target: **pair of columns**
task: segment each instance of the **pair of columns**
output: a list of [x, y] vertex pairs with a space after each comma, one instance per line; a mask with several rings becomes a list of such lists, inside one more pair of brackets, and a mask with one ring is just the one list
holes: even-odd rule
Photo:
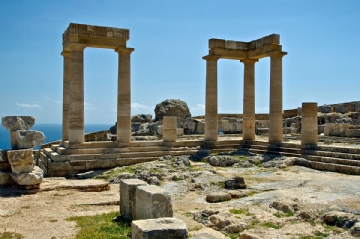
[[[71, 44], [69, 50], [65, 50], [61, 53], [64, 58], [63, 98], [63, 111], [62, 134], [62, 141], [69, 141], [69, 147], [84, 143], [84, 49], [87, 47], [86, 44]], [[118, 65], [118, 85], [117, 108], [117, 140], [119, 146], [128, 144], [131, 139], [131, 93], [130, 70], [130, 55], [134, 49], [132, 48], [122, 48], [120, 47], [114, 50], [119, 54]]]
[[[270, 68], [270, 101], [269, 124], [269, 142], [282, 142], [282, 57], [287, 53], [279, 52], [274, 52], [276, 53], [269, 54], [271, 67]], [[203, 58], [206, 60], [206, 95], [205, 118], [205, 141], [217, 141], [218, 137], [218, 116], [217, 71], [217, 61], [222, 57], [213, 55], [209, 55]], [[244, 82], [243, 105], [243, 140], [255, 140], [255, 64], [258, 60], [249, 58], [240, 61], [244, 64]]]

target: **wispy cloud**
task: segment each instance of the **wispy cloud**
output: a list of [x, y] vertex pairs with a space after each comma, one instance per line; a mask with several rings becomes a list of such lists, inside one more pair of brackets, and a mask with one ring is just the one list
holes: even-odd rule
[[86, 102], [84, 102], [84, 109], [87, 110], [96, 110], [96, 107], [90, 103]]
[[134, 102], [131, 103], [131, 108], [134, 110], [152, 110], [153, 108], [149, 106], [141, 104]]
[[192, 115], [193, 116], [197, 116], [206, 114], [205, 113], [205, 105], [203, 104], [198, 104], [195, 106], [190, 107], [190, 111]]
[[37, 104], [31, 104], [23, 103], [25, 104], [17, 103], [16, 104], [17, 106], [28, 109], [33, 108], [40, 109], [41, 107]]

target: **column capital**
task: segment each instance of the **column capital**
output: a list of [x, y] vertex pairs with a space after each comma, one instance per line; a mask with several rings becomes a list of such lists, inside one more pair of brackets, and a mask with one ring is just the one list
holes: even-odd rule
[[62, 56], [65, 57], [70, 57], [70, 51], [63, 50], [61, 53]]
[[114, 51], [120, 54], [120, 53], [131, 54], [135, 49], [133, 48], [119, 47], [115, 49], [114, 50]]
[[221, 57], [222, 56], [214, 55], [208, 55], [201, 58], [207, 61], [209, 60], [212, 61], [216, 61], [220, 59]]
[[270, 58], [281, 58], [286, 55], [287, 55], [287, 52], [274, 51], [267, 54]]
[[85, 49], [87, 46], [86, 44], [74, 43], [73, 43], [69, 44], [69, 46], [70, 51], [73, 50], [81, 50], [81, 51]]
[[248, 58], [244, 59], [239, 61], [245, 64], [253, 63], [251, 64], [253, 64], [259, 61], [258, 59]]

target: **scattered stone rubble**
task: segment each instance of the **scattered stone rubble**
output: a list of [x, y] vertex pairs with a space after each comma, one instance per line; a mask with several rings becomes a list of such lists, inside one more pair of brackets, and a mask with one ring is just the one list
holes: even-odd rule
[[43, 171], [39, 167], [35, 166], [33, 153], [33, 149], [43, 143], [45, 139], [43, 132], [32, 130], [29, 129], [35, 124], [35, 118], [31, 116], [6, 116], [2, 118], [2, 124], [6, 129], [10, 131], [10, 136], [11, 150], [5, 150], [1, 152], [0, 167], [0, 185], [10, 185], [14, 182], [19, 185], [27, 189], [37, 188], [42, 181], [43, 177]]

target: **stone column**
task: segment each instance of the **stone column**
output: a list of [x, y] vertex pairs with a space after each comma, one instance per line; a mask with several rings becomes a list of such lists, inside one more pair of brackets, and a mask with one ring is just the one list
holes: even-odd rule
[[69, 146], [71, 147], [74, 145], [84, 143], [84, 77], [83, 52], [86, 46], [85, 44], [71, 44], [70, 47], [70, 84], [69, 111]]
[[175, 116], [164, 116], [163, 119], [163, 142], [176, 142], [177, 136], [177, 117]]
[[318, 130], [317, 111], [318, 113], [317, 103], [302, 103], [302, 112], [301, 133], [301, 143], [302, 147], [313, 146], [317, 146], [318, 142]]
[[64, 59], [63, 74], [63, 104], [62, 133], [62, 141], [68, 141], [69, 139], [69, 108], [70, 88], [70, 51], [64, 51], [60, 54], [62, 55]]
[[218, 141], [218, 111], [217, 88], [217, 62], [219, 58], [218, 56], [213, 56], [209, 55], [202, 58], [206, 60], [206, 90], [205, 113], [205, 141]]
[[255, 59], [245, 59], [240, 61], [244, 63], [244, 82], [243, 105], [243, 140], [255, 140], [255, 63], [259, 60]]
[[120, 47], [114, 50], [119, 54], [118, 63], [118, 86], [117, 109], [117, 141], [120, 147], [126, 147], [129, 142], [130, 144], [131, 138], [131, 91], [130, 68], [130, 54], [135, 50], [132, 48], [122, 48]]
[[271, 143], [282, 142], [282, 57], [287, 54], [283, 52], [273, 52], [275, 53], [269, 54], [270, 58], [270, 92], [269, 127], [269, 142]]

